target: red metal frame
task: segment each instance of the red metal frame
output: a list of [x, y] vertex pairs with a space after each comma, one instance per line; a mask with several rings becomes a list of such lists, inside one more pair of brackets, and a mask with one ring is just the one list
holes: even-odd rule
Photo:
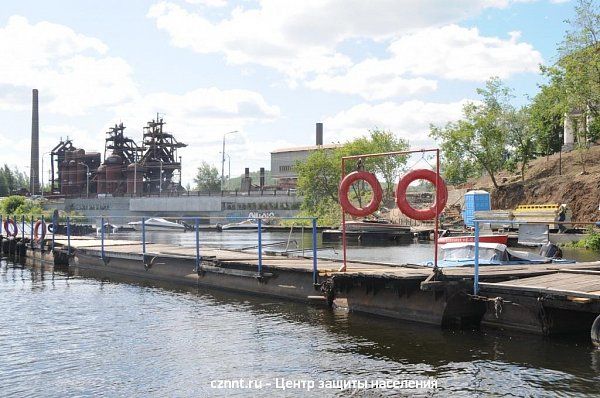
[[[434, 237], [434, 267], [437, 268], [438, 260], [438, 238], [440, 205], [438, 199], [437, 191], [440, 184], [440, 159], [439, 155], [440, 151], [437, 149], [425, 149], [379, 153], [359, 155], [347, 156], [342, 157], [341, 162], [342, 179], [346, 176], [345, 171], [346, 160], [371, 158], [375, 157], [394, 156], [411, 154], [415, 153], [436, 152], [436, 211]], [[346, 225], [346, 213], [342, 207], [342, 234], [343, 256], [343, 265], [339, 270], [339, 272], [346, 272], [347, 256]]]

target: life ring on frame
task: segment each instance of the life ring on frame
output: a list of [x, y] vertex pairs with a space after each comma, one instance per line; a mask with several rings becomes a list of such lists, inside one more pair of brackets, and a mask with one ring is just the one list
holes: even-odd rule
[[[396, 189], [396, 202], [401, 212], [410, 218], [416, 220], [428, 220], [433, 219], [442, 212], [447, 202], [448, 197], [448, 193], [446, 185], [442, 178], [437, 175], [434, 171], [426, 169], [417, 169], [409, 172], [400, 179]], [[428, 181], [436, 187], [436, 199], [432, 206], [426, 209], [414, 209], [409, 203], [406, 196], [408, 186], [414, 181], [420, 179]]]
[[[6, 218], [8, 219], [4, 220], [3, 226], [7, 236], [9, 236], [16, 237], [18, 233], [18, 226], [15, 220], [10, 218]], [[9, 226], [12, 226], [13, 231], [12, 232], [9, 230]]]
[[[375, 175], [371, 173], [363, 171], [354, 171], [344, 177], [340, 184], [338, 192], [340, 204], [345, 212], [357, 217], [362, 217], [370, 215], [377, 210], [381, 202], [383, 196], [383, 192], [380, 184]], [[353, 205], [349, 200], [348, 195], [351, 186], [354, 182], [362, 180], [368, 183], [371, 187], [373, 193], [371, 200], [367, 206], [360, 208]]]
[[[40, 220], [39, 220], [35, 223], [34, 228], [34, 239], [37, 241], [42, 240], [45, 238], [46, 232], [46, 223]], [[41, 236], [40, 238], [40, 233], [39, 231], [41, 225]]]

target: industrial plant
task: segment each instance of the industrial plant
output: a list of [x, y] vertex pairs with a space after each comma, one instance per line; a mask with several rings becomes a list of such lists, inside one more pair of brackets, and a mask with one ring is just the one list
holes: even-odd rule
[[178, 192], [183, 190], [181, 182], [181, 158], [177, 153], [178, 149], [188, 145], [178, 142], [172, 134], [164, 131], [165, 121], [157, 114], [157, 118], [149, 121], [143, 129], [143, 138], [140, 146], [125, 134], [124, 123], [116, 124], [106, 132], [104, 154], [97, 152], [87, 152], [83, 149], [75, 147], [71, 139], [62, 140], [51, 150], [51, 172], [50, 185], [51, 195], [60, 195], [65, 197], [96, 196], [141, 196], [147, 194], [167, 192]]

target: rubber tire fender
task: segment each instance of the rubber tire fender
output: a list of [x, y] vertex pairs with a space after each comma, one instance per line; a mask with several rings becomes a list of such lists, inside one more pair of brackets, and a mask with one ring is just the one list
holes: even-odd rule
[[[379, 208], [383, 195], [383, 191], [377, 177], [372, 173], [364, 171], [354, 171], [345, 176], [341, 182], [338, 191], [339, 201], [342, 208], [348, 214], [358, 217], [362, 217], [367, 216], [375, 212]], [[358, 180], [363, 180], [369, 184], [373, 192], [371, 200], [365, 207], [359, 208], [355, 207], [350, 201], [348, 197], [349, 190], [352, 184]]]

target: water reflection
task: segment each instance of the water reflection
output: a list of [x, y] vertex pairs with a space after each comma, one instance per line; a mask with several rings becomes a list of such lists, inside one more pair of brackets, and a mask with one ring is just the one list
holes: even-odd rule
[[[0, 379], [5, 396], [37, 395], [52, 396], [75, 395], [142, 396], [282, 396], [305, 396], [305, 391], [290, 390], [285, 392], [269, 389], [248, 391], [211, 389], [209, 381], [215, 379], [255, 378], [269, 381], [277, 377], [322, 379], [363, 378], [437, 378], [440, 392], [456, 395], [489, 395], [542, 396], [551, 392], [567, 395], [598, 393], [600, 353], [592, 348], [587, 336], [549, 339], [523, 334], [510, 335], [484, 331], [455, 331], [360, 315], [297, 303], [194, 288], [183, 289], [165, 284], [151, 286], [133, 283], [125, 278], [100, 280], [45, 270], [16, 267], [3, 263], [0, 267]], [[318, 395], [348, 396], [348, 392], [319, 391]], [[394, 394], [390, 391], [371, 391], [369, 395]]]

